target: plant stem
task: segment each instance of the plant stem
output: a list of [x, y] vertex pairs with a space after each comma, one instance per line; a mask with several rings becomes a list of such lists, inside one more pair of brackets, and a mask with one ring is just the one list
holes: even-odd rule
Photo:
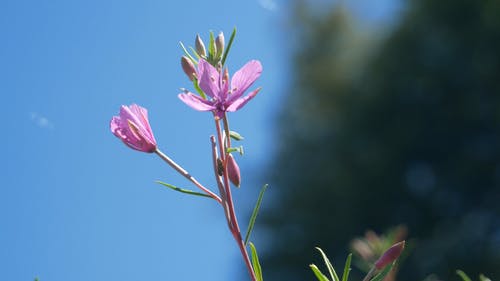
[[[244, 260], [250, 276], [252, 281], [257, 281], [248, 253], [241, 236], [241, 232], [238, 223], [236, 215], [234, 209], [234, 205], [230, 186], [228, 173], [227, 166], [227, 148], [224, 144], [223, 136], [220, 124], [220, 119], [215, 117], [215, 122], [219, 147], [220, 152], [224, 168], [223, 171], [223, 182], [225, 193], [225, 198], [227, 201], [227, 211], [229, 212], [224, 213], [229, 216], [228, 220], [231, 222], [230, 226], [230, 230], [233, 236], [237, 243]], [[230, 147], [230, 140], [228, 124], [226, 116], [224, 116], [223, 121], [227, 139], [226, 145]]]
[[222, 204], [222, 201], [220, 197], [205, 187], [201, 184], [192, 176], [185, 170], [157, 148], [155, 151], [156, 154], [169, 165], [175, 170], [183, 176], [190, 181], [207, 194], [214, 199], [220, 204]]
[[375, 272], [375, 267], [372, 267], [365, 277], [364, 277], [363, 281], [369, 281]]

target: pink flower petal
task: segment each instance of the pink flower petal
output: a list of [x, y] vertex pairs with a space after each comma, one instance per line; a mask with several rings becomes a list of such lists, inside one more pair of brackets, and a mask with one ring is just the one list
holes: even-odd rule
[[238, 110], [243, 107], [246, 103], [256, 96], [258, 92], [259, 92], [261, 88], [258, 88], [250, 93], [246, 96], [238, 99], [232, 103], [227, 107], [226, 111], [231, 112], [237, 111]]
[[115, 136], [119, 138], [128, 146], [136, 150], [150, 153], [155, 151], [156, 147], [156, 142], [147, 118], [147, 110], [137, 105], [134, 104], [130, 106], [122, 106], [120, 110], [120, 115], [112, 118], [110, 122], [110, 129]]
[[240, 97], [258, 78], [261, 74], [262, 70], [262, 64], [257, 60], [252, 60], [247, 63], [239, 70], [234, 74], [231, 80], [231, 99], [234, 100]]
[[136, 104], [133, 104], [129, 106], [130, 110], [134, 115], [136, 119], [134, 123], [139, 129], [141, 134], [151, 142], [156, 142], [149, 123], [147, 109], [141, 107]]
[[182, 93], [178, 95], [179, 99], [192, 108], [199, 111], [207, 111], [214, 110], [215, 108], [211, 102], [200, 97], [192, 93], [188, 92], [186, 93]]
[[220, 75], [218, 71], [214, 67], [204, 60], [200, 58], [198, 66], [198, 74], [200, 75], [198, 84], [201, 89], [209, 96], [213, 98], [215, 97], [219, 97], [220, 90], [219, 83]]

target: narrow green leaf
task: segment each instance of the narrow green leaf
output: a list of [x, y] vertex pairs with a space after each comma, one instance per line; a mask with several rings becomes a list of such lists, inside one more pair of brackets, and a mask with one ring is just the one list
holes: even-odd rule
[[191, 55], [187, 50], [183, 44], [182, 42], [179, 42], [184, 53], [194, 64], [197, 64], [197, 62]]
[[223, 66], [224, 66], [227, 56], [231, 47], [236, 34], [236, 27], [235, 27], [232, 32], [229, 42], [222, 58], [221, 62]]
[[321, 248], [317, 247], [315, 248], [320, 252], [327, 267], [331, 277], [333, 281], [340, 281], [338, 276], [335, 271], [333, 266], [326, 255]]
[[243, 156], [244, 153], [243, 146], [238, 146], [240, 147], [230, 147], [226, 149], [227, 154], [228, 153], [237, 152], [241, 155]]
[[456, 270], [456, 272], [463, 280], [464, 281], [471, 281], [471, 280], [467, 275], [466, 273], [461, 270]]
[[186, 189], [180, 188], [170, 184], [160, 181], [156, 181], [156, 183], [160, 184], [167, 187], [171, 189], [179, 192], [188, 194], [193, 195], [205, 197], [212, 198], [207, 194], [193, 191]]
[[347, 258], [346, 261], [342, 277], [342, 281], [347, 281], [348, 279], [349, 273], [351, 269], [350, 267], [352, 258], [352, 253], [350, 253]]
[[312, 270], [315, 275], [319, 281], [330, 281], [318, 268], [315, 264], [308, 265]]
[[209, 48], [208, 52], [209, 52], [208, 60], [212, 62], [215, 57], [216, 53], [215, 46], [215, 40], [214, 35], [212, 31], [210, 31], [209, 36]]
[[392, 263], [388, 265], [379, 273], [372, 279], [370, 280], [373, 281], [380, 281], [384, 280], [385, 276], [390, 272], [394, 265], [394, 263]]
[[204, 99], [208, 99], [207, 98], [205, 94], [201, 88], [199, 86], [198, 81], [197, 79], [193, 79], [193, 85], [198, 94]]
[[480, 281], [491, 281], [491, 279], [482, 274], [480, 274], [479, 277]]
[[[194, 48], [190, 46], [189, 48], [191, 51], [195, 56], [198, 61], [200, 59], [200, 55], [198, 55], [198, 54]], [[197, 61], [195, 61], [195, 64], [197, 64]]]
[[243, 139], [245, 138], [238, 133], [239, 132], [234, 131], [230, 131], [229, 134], [231, 138], [237, 141], [245, 140]]
[[250, 219], [249, 223], [245, 237], [244, 242], [245, 245], [247, 245], [250, 237], [250, 235], [254, 226], [260, 207], [264, 193], [266, 190], [268, 186], [268, 184], [265, 184], [262, 188], [259, 194], [257, 201]]
[[257, 252], [255, 247], [253, 243], [250, 242], [249, 245], [251, 249], [251, 254], [252, 264], [257, 281], [263, 281], [262, 272]]

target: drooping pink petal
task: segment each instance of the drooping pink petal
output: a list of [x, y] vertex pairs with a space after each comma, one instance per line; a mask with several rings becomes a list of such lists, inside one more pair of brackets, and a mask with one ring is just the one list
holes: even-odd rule
[[230, 99], [233, 100], [238, 99], [256, 80], [260, 75], [262, 71], [262, 67], [261, 63], [257, 60], [252, 60], [247, 63], [239, 70], [234, 74], [231, 80], [231, 86], [230, 90], [231, 92]]
[[212, 98], [218, 98], [220, 91], [219, 83], [220, 75], [218, 71], [210, 64], [206, 61], [200, 58], [198, 66], [200, 68], [198, 69], [200, 77], [198, 82], [199, 86], [203, 91], [205, 93]]
[[147, 109], [141, 107], [136, 104], [133, 104], [129, 106], [130, 110], [133, 114], [133, 116], [138, 120], [134, 120], [137, 122], [134, 122], [135, 126], [139, 128], [139, 133], [150, 142], [152, 142], [156, 143], [156, 141], [153, 134], [148, 120], [148, 116]]
[[147, 116], [147, 110], [137, 105], [134, 104], [130, 106], [122, 106], [120, 110], [120, 115], [112, 118], [110, 122], [110, 129], [114, 135], [123, 141], [128, 146], [136, 150], [150, 153], [156, 151], [156, 141], [152, 132]]
[[110, 129], [113, 134], [118, 137], [121, 138], [121, 134], [120, 134], [119, 130], [121, 122], [121, 120], [119, 116], [113, 116], [111, 121], [110, 124]]
[[256, 96], [258, 92], [259, 92], [261, 88], [259, 88], [251, 92], [247, 95], [241, 98], [240, 98], [233, 102], [227, 107], [226, 111], [231, 112], [237, 111], [238, 110], [243, 107], [246, 103]]
[[215, 106], [211, 102], [200, 97], [192, 93], [188, 92], [186, 93], [181, 93], [178, 95], [179, 99], [192, 108], [199, 111], [207, 111], [214, 110]]

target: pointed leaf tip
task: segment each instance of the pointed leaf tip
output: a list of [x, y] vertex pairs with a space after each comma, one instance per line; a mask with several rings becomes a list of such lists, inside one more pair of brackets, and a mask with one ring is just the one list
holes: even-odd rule
[[157, 180], [155, 182], [171, 189], [175, 191], [176, 191], [187, 194], [192, 195], [204, 197], [212, 198], [210, 195], [182, 188], [180, 188], [170, 184]]

